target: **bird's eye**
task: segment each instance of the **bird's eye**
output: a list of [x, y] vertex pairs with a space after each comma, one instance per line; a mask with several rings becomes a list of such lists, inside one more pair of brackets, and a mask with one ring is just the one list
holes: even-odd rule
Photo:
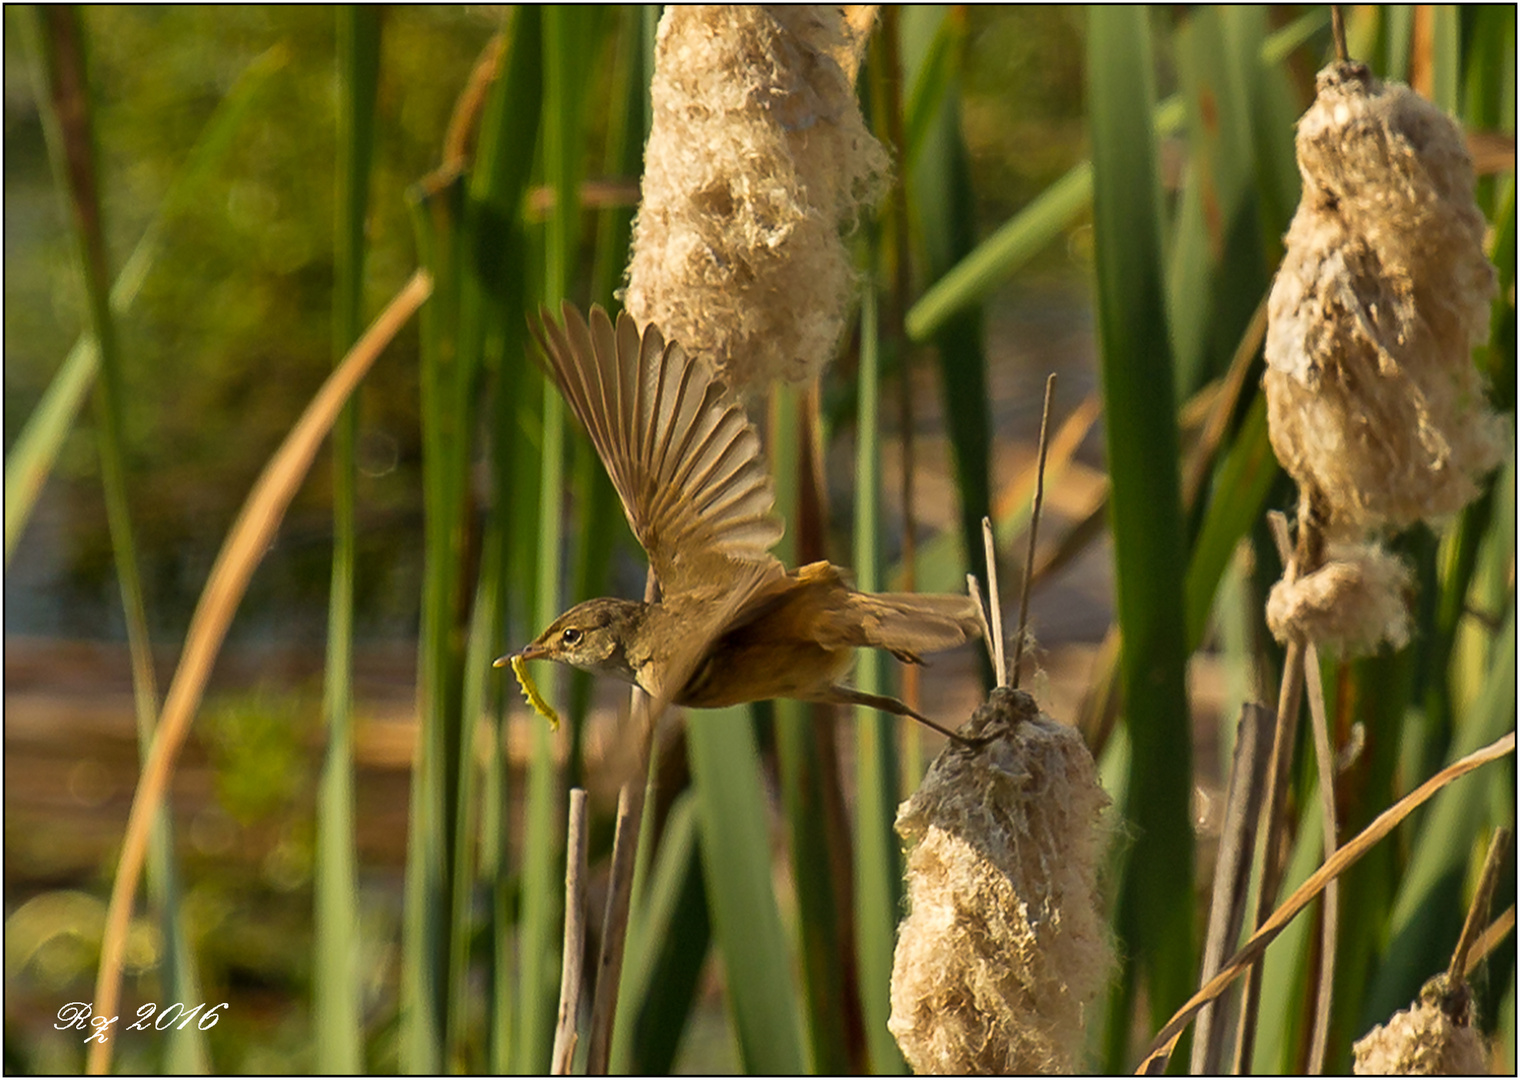
[[582, 636], [582, 631], [575, 628], [567, 628], [562, 632], [561, 637], [562, 643], [568, 646], [572, 646], [578, 643]]

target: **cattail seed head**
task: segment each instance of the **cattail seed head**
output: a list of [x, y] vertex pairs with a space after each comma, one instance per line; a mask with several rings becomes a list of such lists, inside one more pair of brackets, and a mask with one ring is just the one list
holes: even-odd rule
[[1384, 641], [1399, 650], [1409, 641], [1410, 618], [1405, 596], [1412, 588], [1412, 572], [1404, 562], [1377, 544], [1331, 543], [1327, 549], [1324, 564], [1308, 575], [1275, 583], [1270, 593], [1266, 608], [1267, 624], [1278, 641], [1285, 644], [1291, 639], [1313, 642], [1349, 658], [1374, 653]]
[[886, 153], [866, 128], [855, 99], [852, 79], [870, 27], [859, 10], [830, 6], [667, 6], [658, 29], [652, 96], [653, 115], [625, 303], [638, 323], [657, 322], [669, 338], [710, 357], [729, 384], [744, 392], [761, 391], [777, 377], [799, 382], [819, 373], [839, 342], [856, 277], [841, 236], [880, 195], [889, 170]]
[[1506, 438], [1501, 423], [1488, 407], [1470, 349], [1486, 335], [1496, 276], [1482, 249], [1484, 221], [1473, 199], [1474, 175], [1461, 130], [1444, 113], [1400, 84], [1384, 85], [1357, 64], [1336, 64], [1319, 73], [1317, 100], [1299, 121], [1296, 150], [1304, 187], [1269, 303], [1265, 384], [1272, 446], [1301, 488], [1316, 488], [1326, 499], [1330, 537], [1359, 538], [1371, 531], [1448, 517], [1476, 496], [1477, 479], [1500, 462]]
[[1097, 780], [1094, 762], [1078, 731], [1041, 713], [1028, 693], [999, 688], [975, 714], [966, 734], [995, 738], [975, 752], [952, 745], [935, 760], [918, 791], [899, 808], [896, 828], [909, 847], [907, 870], [909, 914], [900, 926], [892, 977], [889, 1027], [909, 1064], [918, 1074], [1073, 1072], [1084, 1042], [1084, 1009], [1108, 978], [1112, 960], [1097, 891], [1100, 814], [1109, 801]]
[[[1354, 1059], [1353, 1070], [1356, 1075], [1478, 1075], [1490, 1072], [1482, 1035], [1472, 1026], [1466, 984], [1451, 988], [1444, 973], [1430, 980], [1422, 990], [1419, 1000], [1393, 1016], [1386, 1025], [1378, 1025], [1353, 1045]], [[1455, 1010], [1450, 1007], [1454, 999], [1464, 1006]]]

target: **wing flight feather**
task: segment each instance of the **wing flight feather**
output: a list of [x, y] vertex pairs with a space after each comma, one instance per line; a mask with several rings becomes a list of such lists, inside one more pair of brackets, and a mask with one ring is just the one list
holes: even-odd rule
[[533, 329], [549, 361], [549, 370], [566, 401], [591, 438], [619, 494], [633, 532], [644, 547], [663, 590], [668, 594], [706, 592], [743, 572], [743, 579], [783, 572], [769, 551], [783, 531], [773, 511], [774, 494], [757, 434], [742, 407], [700, 358], [689, 356], [678, 343], [667, 343], [658, 328], [650, 324], [641, 335], [631, 317], [622, 312], [615, 325], [599, 306], [592, 309], [589, 323], [567, 302], [558, 323], [544, 311], [540, 326]]

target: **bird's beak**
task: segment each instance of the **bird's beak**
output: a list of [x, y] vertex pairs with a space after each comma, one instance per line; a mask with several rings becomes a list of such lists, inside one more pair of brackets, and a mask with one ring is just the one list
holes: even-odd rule
[[528, 660], [544, 659], [548, 654], [547, 648], [537, 643], [531, 643], [521, 649], [498, 658], [493, 662], [493, 666], [498, 668], [506, 666], [515, 659]]

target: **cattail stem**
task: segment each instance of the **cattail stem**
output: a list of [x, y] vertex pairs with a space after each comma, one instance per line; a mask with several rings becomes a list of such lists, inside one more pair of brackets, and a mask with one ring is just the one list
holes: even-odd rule
[[1349, 55], [1342, 6], [1338, 4], [1331, 4], [1331, 20], [1332, 34], [1337, 61], [1341, 63], [1349, 62]]
[[[630, 711], [640, 733], [636, 773], [621, 787], [608, 894], [603, 924], [602, 944], [597, 967], [586, 1064], [586, 1075], [604, 1075], [608, 1072], [632, 899], [632, 887], [636, 869], [646, 791], [653, 775], [650, 768], [654, 736], [665, 707], [651, 710], [651, 698], [636, 686], [631, 692]], [[659, 597], [658, 583], [652, 568], [646, 574], [645, 603], [652, 603]]]
[[[1305, 647], [1304, 670], [1321, 796], [1324, 860], [1332, 857], [1338, 846], [1338, 823], [1335, 798], [1335, 759], [1328, 731], [1328, 719], [1317, 648], [1310, 642]], [[1331, 1006], [1335, 983], [1336, 956], [1338, 945], [1339, 885], [1338, 878], [1327, 885], [1322, 902], [1320, 956], [1315, 1016], [1307, 1071], [1312, 1075], [1322, 1075], [1328, 1043]]]
[[1495, 830], [1485, 861], [1478, 886], [1475, 892], [1457, 945], [1447, 972], [1448, 980], [1452, 982], [1466, 978], [1469, 970], [1468, 959], [1478, 938], [1480, 925], [1487, 914], [1498, 879], [1498, 875], [1512, 835], [1510, 829], [1502, 826]]
[[[1281, 877], [1280, 840], [1278, 825], [1285, 803], [1302, 690], [1303, 644], [1294, 640], [1288, 645], [1278, 699], [1277, 721], [1268, 769], [1269, 782], [1259, 830], [1262, 838], [1257, 902], [1252, 925], [1253, 931], [1259, 931], [1272, 912]], [[1254, 1049], [1256, 1023], [1260, 1007], [1262, 973], [1258, 958], [1252, 960], [1242, 1006], [1237, 1039], [1234, 1070], [1235, 1075], [1249, 1075]]]
[[1020, 668], [1027, 630], [1029, 597], [1033, 578], [1038, 528], [1041, 514], [1044, 490], [1044, 477], [1049, 445], [1049, 422], [1056, 375], [1053, 371], [1047, 377], [1045, 389], [1039, 438], [1035, 490], [1031, 511], [1028, 546], [1021, 589], [1019, 620], [1010, 675], [1012, 688], [1018, 689], [1020, 680]]
[[[1226, 806], [1217, 857], [1200, 984], [1207, 984], [1219, 970], [1230, 946], [1237, 940], [1244, 915], [1270, 746], [1269, 710], [1259, 704], [1245, 703], [1241, 709], [1226, 796]], [[1216, 1002], [1210, 1002], [1199, 1012], [1192, 1051], [1191, 1071], [1195, 1076], [1220, 1074], [1226, 1024]]]
[[570, 790], [567, 833], [564, 935], [560, 992], [555, 1036], [550, 1069], [552, 1075], [570, 1075], [573, 1056], [578, 1041], [576, 1032], [582, 983], [585, 936], [587, 823], [586, 818], [587, 793], [582, 787]]

